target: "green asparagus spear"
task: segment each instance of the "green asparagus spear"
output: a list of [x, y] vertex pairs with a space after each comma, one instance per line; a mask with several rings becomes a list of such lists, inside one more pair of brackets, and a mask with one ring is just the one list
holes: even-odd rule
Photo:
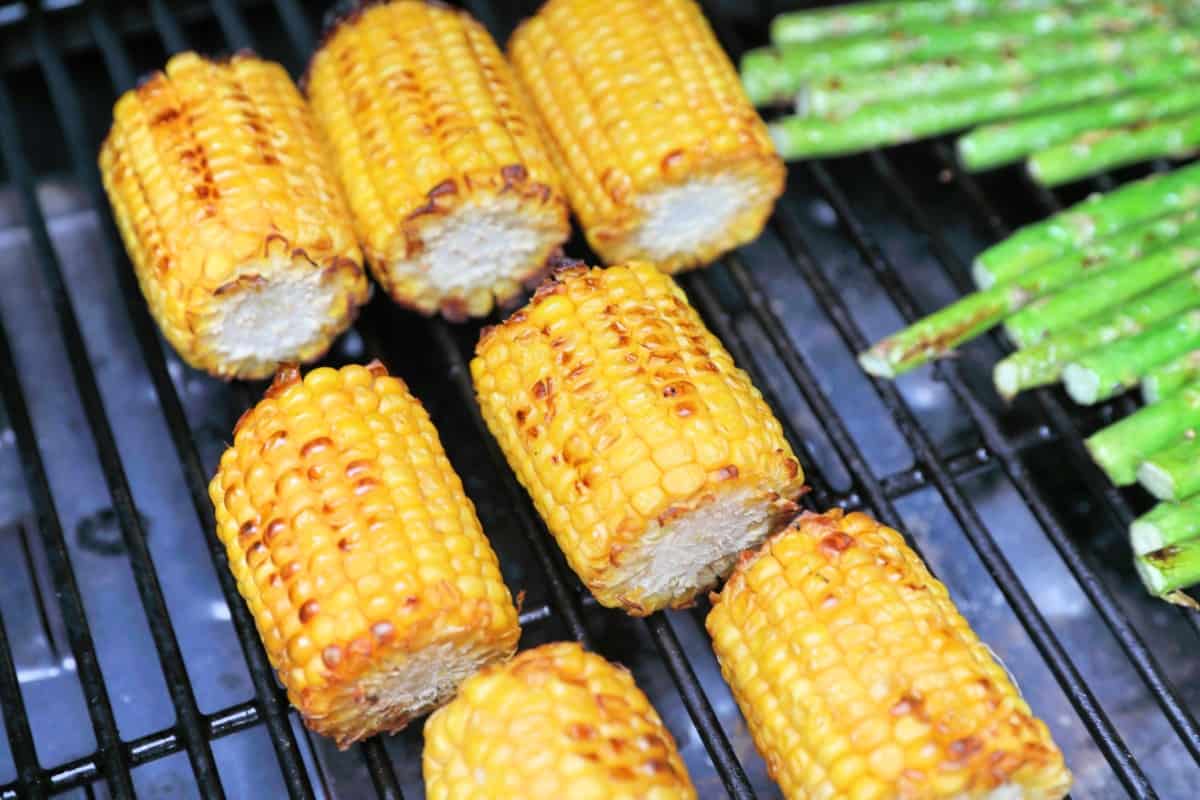
[[[942, 22], [950, 19], [1049, 7], [1061, 3], [1060, 0], [885, 0], [881, 2], [861, 2], [835, 8], [795, 11], [779, 15], [771, 22], [770, 33], [772, 41], [778, 44], [818, 42], [829, 38], [881, 31], [895, 27], [923, 23]], [[1067, 0], [1074, 4], [1087, 0]]]
[[1088, 131], [1148, 120], [1160, 119], [1200, 108], [1200, 85], [1186, 83], [1175, 87], [1154, 86], [1114, 98], [1107, 97], [1061, 110], [1056, 110], [1016, 120], [978, 127], [961, 137], [957, 143], [959, 159], [968, 171], [979, 171], [1007, 164]]
[[1151, 455], [1138, 467], [1137, 476], [1139, 483], [1158, 499], [1164, 501], [1175, 501], [1200, 493], [1200, 438], [1193, 435], [1160, 452]]
[[1086, 445], [1093, 458], [1116, 485], [1128, 485], [1135, 482], [1137, 468], [1148, 456], [1169, 446], [1200, 426], [1200, 382], [1194, 382], [1160, 403], [1145, 407], [1132, 415], [1100, 431], [1087, 439]]
[[1140, 121], [1122, 126], [1085, 132], [1071, 140], [1034, 153], [1027, 162], [1028, 171], [1035, 180], [1046, 186], [1057, 186], [1111, 169], [1160, 157], [1181, 158], [1194, 154], [1200, 146], [1200, 112], [1193, 111], [1156, 121]]
[[810, 82], [796, 93], [796, 113], [828, 117], [843, 117], [864, 106], [901, 99], [916, 99], [937, 94], [987, 86], [1014, 85], [1084, 67], [1172, 54], [1196, 54], [1200, 48], [1200, 41], [1194, 33], [1159, 27], [1147, 27], [1122, 36], [1092, 35], [1062, 39], [1055, 38], [1033, 41], [1027, 46], [994, 52], [967, 53], [935, 60], [893, 65], [883, 69], [859, 70], [825, 76]]
[[1010, 400], [1021, 391], [1054, 383], [1060, 378], [1066, 364], [1086, 353], [1122, 339], [1139, 334], [1147, 328], [1183, 311], [1200, 307], [1200, 270], [1174, 279], [1141, 295], [1133, 300], [1113, 307], [1073, 325], [1033, 346], [1011, 354], [996, 365], [993, 372], [993, 380], [999, 394]]
[[1044, 221], [1027, 226], [980, 254], [975, 260], [973, 274], [978, 287], [985, 288], [1010, 280], [1032, 266], [1101, 238], [1143, 220], [1170, 212], [1200, 205], [1200, 163], [1162, 175], [1151, 176], [1105, 194], [1094, 195]]
[[1200, 211], [1190, 210], [1185, 212], [1145, 221], [1071, 253], [1041, 264], [1011, 282], [972, 294], [877, 343], [859, 356], [860, 364], [868, 373], [883, 377], [894, 377], [918, 366], [930, 359], [944, 356], [956, 346], [982, 333], [1034, 299], [1059, 288], [1082, 276], [1094, 274], [1110, 266], [1137, 258], [1172, 241], [1184, 227], [1200, 221]]
[[1143, 400], [1147, 405], [1155, 403], [1187, 384], [1200, 378], [1200, 348], [1183, 354], [1168, 362], [1154, 368], [1143, 377], [1141, 384]]
[[1100, 349], [1088, 352], [1067, 365], [1063, 373], [1064, 383], [1069, 394], [1078, 404], [1089, 405], [1101, 402], [1138, 385], [1141, 378], [1151, 369], [1181, 354], [1200, 346], [1200, 309], [1192, 309], [1161, 322], [1143, 332]]
[[1030, 347], [1052, 334], [1105, 309], [1114, 307], [1184, 272], [1200, 266], [1200, 223], [1193, 223], [1185, 233], [1172, 245], [1155, 251], [1144, 257], [1106, 270], [1077, 282], [1062, 291], [1047, 295], [1027, 305], [1005, 322], [1005, 329], [1011, 340], [1020, 348]]
[[751, 100], [757, 104], [790, 102], [800, 88], [813, 78], [909, 60], [927, 60], [960, 54], [1019, 48], [1032, 41], [1097, 33], [1121, 34], [1146, 24], [1167, 19], [1166, 9], [1151, 3], [1127, 4], [1109, 1], [1077, 10], [1058, 6], [992, 17], [919, 24], [879, 34], [830, 39], [819, 44], [806, 44], [751, 50], [743, 57], [741, 68], [743, 83]]
[[870, 147], [901, 143], [966, 127], [979, 122], [1047, 109], [1152, 84], [1178, 80], [1185, 75], [1200, 73], [1200, 59], [1157, 58], [1079, 70], [1055, 76], [1055, 80], [1037, 80], [1019, 85], [964, 90], [944, 95], [935, 95], [918, 104], [906, 99], [869, 106], [842, 118], [826, 118], [794, 115], [777, 120], [768, 127], [780, 153], [786, 159], [845, 154]]
[[1135, 566], [1147, 590], [1155, 596], [1163, 597], [1196, 584], [1200, 582], [1200, 539], [1190, 539], [1148, 554], [1136, 556]]
[[1130, 529], [1130, 538], [1133, 551], [1136, 555], [1141, 555], [1180, 543], [1189, 539], [1200, 537], [1200, 496], [1189, 498], [1181, 503], [1160, 503], [1151, 510], [1134, 521]]

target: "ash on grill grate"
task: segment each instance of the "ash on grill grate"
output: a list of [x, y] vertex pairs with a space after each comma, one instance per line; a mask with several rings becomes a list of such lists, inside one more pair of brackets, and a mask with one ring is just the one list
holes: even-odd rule
[[[301, 729], [279, 693], [213, 536], [205, 485], [236, 418], [262, 388], [222, 384], [186, 369], [158, 339], [119, 244], [95, 175], [94, 156], [117, 92], [184, 46], [215, 53], [250, 46], [298, 71], [313, 44], [322, 3], [156, 2], [148, 15], [109, 12], [96, 3], [0, 23], [0, 418], [0, 693], [7, 736], [0, 745], [0, 797], [36, 797], [72, 787], [76, 796], [364, 796], [421, 797], [419, 727], [343, 754]], [[812, 480], [814, 503], [868, 508], [911, 534], [968, 619], [1004, 660], [1063, 748], [1079, 782], [1074, 797], [1191, 797], [1200, 774], [1198, 631], [1194, 621], [1145, 597], [1128, 567], [1123, 531], [1132, 510], [1126, 497], [1099, 480], [1079, 444], [1117, 405], [1076, 416], [1047, 391], [1002, 406], [990, 389], [989, 371], [1001, 348], [996, 338], [977, 341], [955, 363], [922, 369], [891, 387], [869, 381], [853, 362], [855, 349], [962, 292], [971, 255], [1013, 227], [1092, 187], [1037, 193], [1012, 170], [973, 179], [956, 172], [944, 144], [936, 141], [829, 163], [793, 166], [787, 194], [763, 238], [683, 283], [699, 310], [772, 403]], [[702, 797], [777, 797], [716, 667], [696, 610], [638, 622], [588, 603], [480, 424], [464, 365], [479, 327], [429, 323], [378, 299], [330, 356], [333, 364], [380, 355], [427, 405], [498, 554], [509, 586], [526, 592], [524, 646], [574, 636], [630, 667], [678, 741]], [[762, 39], [772, 3], [708, 8], [727, 48]], [[73, 532], [111, 507], [120, 555], [82, 547]], [[469, 5], [501, 40], [536, 2]]]

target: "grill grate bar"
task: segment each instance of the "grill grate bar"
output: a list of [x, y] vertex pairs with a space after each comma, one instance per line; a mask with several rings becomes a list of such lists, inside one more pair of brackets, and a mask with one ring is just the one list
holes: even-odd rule
[[[64, 129], [76, 173], [88, 192], [92, 204], [104, 221], [104, 243], [110, 263], [116, 264], [120, 288], [172, 439], [190, 497], [224, 595], [264, 715], [289, 794], [296, 799], [313, 797], [287, 716], [287, 707], [276, 685], [273, 671], [259, 643], [254, 623], [239, 596], [222, 547], [215, 534], [205, 474], [179, 396], [171, 380], [157, 334], [114, 227], [109, 221], [102, 185], [93, 159], [89, 157], [77, 92], [55, 48], [40, 24], [35, 29], [35, 45], [47, 76], [51, 94], [65, 121]], [[136, 73], [120, 41], [95, 3], [89, 9], [89, 22], [117, 93], [132, 87]]]
[[[1006, 473], [1079, 584], [1149, 688], [1193, 758], [1200, 764], [1200, 730], [1194, 717], [1179, 698], [1177, 691], [1102, 581], [1091, 568], [1039, 493], [1000, 430], [998, 422], [966, 385], [956, 368], [944, 361], [937, 365], [938, 376], [951, 387], [952, 392], [964, 405], [987, 445], [1000, 461]], [[928, 237], [939, 260], [951, 274], [965, 275], [965, 265], [959, 263], [937, 228], [931, 224], [909, 191], [900, 180], [882, 153], [875, 151], [870, 155], [877, 171], [899, 199], [909, 216]], [[886, 289], [910, 323], [921, 315], [889, 261], [883, 260], [879, 263], [891, 285]], [[1077, 436], [1067, 435], [1068, 439], [1077, 440]]]
[[1, 714], [10, 744], [10, 749], [18, 771], [17, 787], [24, 798], [40, 798], [45, 796], [31, 727], [22, 695], [9, 640], [2, 616], [0, 614], [0, 706], [3, 710]]

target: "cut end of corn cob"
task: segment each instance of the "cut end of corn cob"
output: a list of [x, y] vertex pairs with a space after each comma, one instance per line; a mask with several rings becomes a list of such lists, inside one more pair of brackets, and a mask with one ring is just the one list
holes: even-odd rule
[[485, 664], [511, 656], [520, 636], [517, 613], [471, 504], [444, 453], [428, 415], [403, 384], [376, 362], [366, 366], [315, 369], [301, 379], [295, 367], [282, 369], [264, 399], [241, 418], [209, 489], [217, 516], [217, 534], [226, 547], [231, 570], [254, 617], [268, 655], [291, 699], [310, 729], [333, 738], [341, 748], [379, 732], [396, 730], [450, 698], [460, 681]]
[[690, 800], [697, 797], [673, 738], [628, 671], [572, 643], [553, 643], [523, 652], [506, 664], [490, 666], [465, 682], [456, 698], [426, 722], [423, 770], [428, 800], [505, 800], [518, 797], [528, 800], [605, 800], [609, 798], [653, 798], [657, 800]]
[[1045, 725], [1033, 716], [1007, 673], [956, 610], [946, 591], [897, 532], [860, 513], [845, 515], [836, 510], [820, 515], [805, 513], [755, 553], [747, 553], [720, 594], [715, 596], [707, 624], [720, 665], [771, 773], [787, 797], [922, 798], [1055, 800], [1067, 794], [1072, 778]]
[[463, 11], [419, 0], [402, 0], [356, 7], [333, 23], [309, 67], [305, 89], [333, 152], [373, 274], [398, 303], [427, 314], [440, 313], [452, 321], [489, 314], [495, 304], [515, 301], [524, 285], [535, 285], [569, 234], [568, 208], [530, 109], [501, 53], [484, 28]]
[[642, 616], [667, 606], [682, 607], [726, 572], [740, 551], [759, 542], [794, 513], [804, 477], [778, 423], [756, 389], [696, 314], [675, 282], [649, 264], [640, 262], [602, 270], [576, 266], [563, 269], [539, 289], [529, 305], [482, 335], [471, 368], [483, 417], [573, 568], [602, 604]]
[[269, 376], [280, 363], [317, 359], [350, 323], [370, 293], [345, 202], [303, 98], [282, 68], [243, 52], [218, 63], [184, 52], [117, 101], [112, 128], [101, 149], [99, 165], [115, 218], [151, 311], [167, 339], [187, 363], [221, 377], [256, 378]]
[[783, 188], [785, 170], [768, 137], [766, 128], [745, 95], [737, 74], [696, 4], [690, 0], [552, 0], [516, 30], [509, 44], [510, 61], [540, 115], [569, 199], [592, 247], [608, 263], [648, 259], [669, 273], [706, 264], [725, 252], [758, 236]]

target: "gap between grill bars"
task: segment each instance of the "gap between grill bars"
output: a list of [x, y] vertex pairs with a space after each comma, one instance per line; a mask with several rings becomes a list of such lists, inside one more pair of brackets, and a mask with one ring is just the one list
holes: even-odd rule
[[[94, 755], [46, 768], [38, 763], [2, 623], [0, 627], [0, 693], [18, 780], [0, 788], [0, 798], [33, 797], [103, 779], [114, 797], [133, 797], [130, 769], [172, 753], [186, 752], [198, 787], [209, 797], [223, 794], [211, 750], [211, 740], [266, 723], [285, 784], [291, 797], [315, 797], [290, 715], [214, 534], [205, 476], [193, 436], [151, 320], [111, 222], [91, 150], [94, 131], [88, 131], [76, 88], [51, 31], [52, 22], [35, 10], [29, 23], [36, 56], [69, 150], [75, 174], [103, 221], [104, 257], [118, 268], [120, 287], [146, 367], [150, 375], [254, 685], [255, 699], [204, 716], [197, 707], [88, 356], [38, 202], [5, 76], [0, 75], [0, 152], [22, 202], [41, 268], [54, 292], [57, 318], [135, 570], [144, 611], [154, 637], [177, 717], [174, 726], [126, 742], [120, 739], [39, 451], [6, 331], [0, 322], [0, 390], [14, 430], [98, 745]], [[950, 366], [938, 367], [939, 374], [966, 408], [985, 445], [942, 459], [897, 389], [877, 380], [873, 386], [917, 457], [917, 466], [888, 476], [876, 476], [803, 355], [794, 349], [752, 271], [736, 253], [723, 264], [799, 394], [823, 422], [824, 432], [852, 474], [852, 489], [840, 494], [831, 488], [754, 358], [754, 347], [741, 335], [708, 274], [687, 275], [683, 283], [702, 314], [766, 396], [805, 465], [814, 489], [809, 504], [869, 508], [888, 521], [897, 522], [896, 499], [930, 485], [942, 496], [1131, 796], [1156, 797], [1143, 773], [958, 484], [958, 479], [988, 464], [997, 463], [1012, 482], [1194, 758], [1200, 761], [1200, 736], [1195, 719], [1100, 578], [1094, 574], [1020, 464], [1024, 451], [1052, 439], [1065, 442], [1117, 519], [1127, 522], [1132, 512], [1121, 494], [1101, 481], [1083, 453], [1076, 425], [1050, 392], [1038, 392], [1048, 422], [1015, 441], [1002, 435], [997, 421]], [[554, 615], [579, 642], [592, 644], [579, 592], [478, 414], [461, 346], [446, 322], [428, 323], [458, 393], [488, 451], [489, 469], [505, 490], [550, 590], [550, 604], [522, 615], [529, 624]], [[754, 797], [752, 787], [667, 616], [658, 613], [644, 624], [730, 797]], [[918, 311], [902, 282], [824, 165], [793, 166], [808, 176], [835, 210], [843, 230], [902, 314], [911, 319]], [[854, 351], [867, 343], [841, 298], [816, 266], [799, 235], [798, 219], [784, 206], [772, 221], [799, 275], [818, 297], [842, 340]], [[91, 34], [116, 93], [132, 85], [136, 76], [121, 36], [95, 2], [87, 10]], [[950, 252], [882, 153], [871, 153], [872, 164], [911, 222], [934, 238], [934, 249], [948, 274], [959, 275]], [[275, 0], [274, 6], [293, 47], [292, 72], [314, 47], [314, 28], [296, 0]], [[400, 798], [400, 785], [383, 744], [377, 739], [358, 747], [379, 796]], [[253, 46], [251, 28], [233, 0], [212, 0], [212, 8], [230, 49]], [[169, 52], [187, 48], [185, 33], [167, 1], [151, 0], [151, 18]], [[997, 235], [1007, 230], [970, 177], [953, 174]], [[469, 2], [472, 12], [494, 28], [498, 18], [489, 5]], [[371, 331], [362, 331], [370, 355], [382, 353]], [[738, 42], [725, 26], [716, 25], [727, 47]], [[1047, 212], [1057, 207], [1053, 194], [1041, 193]], [[952, 168], [943, 143], [937, 153]]]

